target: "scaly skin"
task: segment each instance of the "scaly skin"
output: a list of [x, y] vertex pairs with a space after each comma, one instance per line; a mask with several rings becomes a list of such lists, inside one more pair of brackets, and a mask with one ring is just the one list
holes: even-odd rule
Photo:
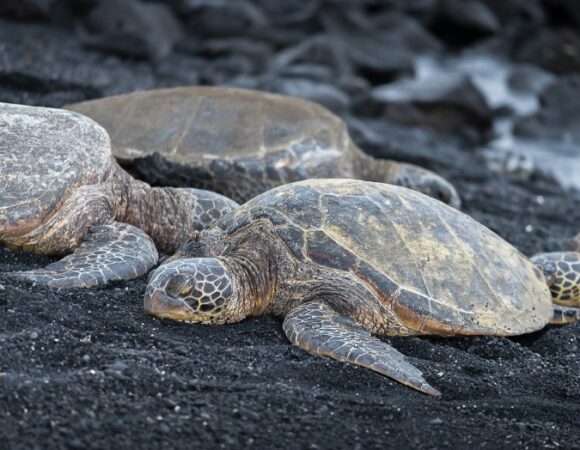
[[173, 253], [181, 244], [189, 239], [194, 231], [207, 228], [239, 205], [225, 197], [208, 191], [180, 188], [155, 188], [130, 176], [113, 159], [111, 173], [101, 184], [80, 186], [62, 205], [49, 219], [24, 235], [5, 236], [1, 241], [9, 247], [46, 255], [61, 255], [69, 253], [75, 249], [84, 238], [90, 226], [97, 224], [107, 224], [114, 220], [139, 227], [152, 238], [158, 249], [166, 253]]
[[554, 252], [537, 254], [531, 258], [532, 262], [543, 272], [551, 292], [555, 308], [553, 323], [569, 323], [580, 320], [580, 253], [576, 252]]
[[160, 251], [167, 253], [172, 253], [183, 243], [191, 237], [193, 232], [207, 228], [239, 205], [225, 196], [202, 190], [183, 188], [165, 188], [153, 187], [132, 177], [115, 162], [111, 180], [113, 196], [118, 202], [115, 216], [116, 220], [137, 226], [147, 233], [153, 240]]

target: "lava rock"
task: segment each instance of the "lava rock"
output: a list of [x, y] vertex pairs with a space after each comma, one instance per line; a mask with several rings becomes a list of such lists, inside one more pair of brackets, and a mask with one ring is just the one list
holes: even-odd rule
[[526, 19], [533, 22], [542, 22], [544, 18], [544, 11], [541, 6], [539, 1], [533, 0], [482, 0], [482, 3], [486, 5], [498, 20], [503, 24], [513, 23], [519, 20]]
[[264, 83], [259, 86], [262, 89], [308, 100], [318, 103], [338, 114], [344, 114], [350, 107], [351, 102], [349, 96], [340, 89], [330, 84], [306, 79], [279, 79]]
[[180, 25], [170, 8], [160, 3], [144, 3], [138, 0], [101, 0], [84, 21], [88, 34], [83, 37], [85, 44], [92, 47], [124, 55], [156, 59], [165, 56], [171, 52], [174, 45], [181, 35]]
[[378, 29], [368, 18], [351, 9], [342, 11], [326, 10], [323, 16], [323, 21], [329, 37], [336, 46], [341, 49], [362, 75], [373, 84], [379, 84], [390, 81], [403, 74], [409, 74], [414, 72], [414, 51], [403, 44], [396, 31], [392, 32]]
[[440, 36], [452, 45], [457, 46], [468, 44], [481, 37], [496, 33], [500, 27], [500, 23], [492, 11], [483, 2], [476, 0], [440, 0], [438, 4], [437, 13], [431, 24], [431, 28], [436, 35]]
[[42, 19], [46, 19], [50, 17], [51, 8], [55, 5], [56, 0], [3, 0], [0, 4], [0, 16], [15, 18], [21, 20]]
[[241, 37], [234, 37], [232, 38], [225, 38], [205, 39], [200, 45], [200, 53], [207, 57], [213, 58], [225, 55], [239, 54], [247, 57], [263, 65], [272, 57], [273, 51], [272, 46], [267, 43], [256, 39]]
[[392, 40], [394, 44], [399, 45], [417, 54], [422, 54], [438, 52], [443, 49], [443, 44], [417, 20], [410, 16], [397, 12], [390, 12], [379, 14], [375, 14], [369, 18], [380, 34], [384, 34], [384, 40]]
[[276, 26], [300, 23], [301, 25], [315, 16], [321, 6], [322, 0], [286, 0], [282, 1], [260, 0], [255, 0], [255, 2], [264, 12], [267, 16], [271, 24]]
[[547, 72], [533, 65], [522, 64], [518, 64], [509, 73], [507, 81], [509, 88], [517, 92], [538, 95], [544, 90], [546, 86], [554, 81], [554, 76]]
[[558, 74], [574, 73], [580, 71], [580, 34], [576, 31], [572, 29], [541, 29], [539, 30], [529, 30], [521, 38], [521, 42], [517, 44], [514, 53], [515, 58], [520, 61], [531, 63]]
[[503, 178], [516, 181], [522, 181], [529, 180], [536, 171], [535, 161], [532, 156], [527, 153], [517, 151], [500, 149], [491, 147], [483, 152], [483, 157], [489, 170], [502, 176]]
[[452, 178], [460, 176], [478, 179], [478, 168], [472, 167], [469, 163], [470, 156], [463, 150], [466, 144], [456, 136], [446, 135], [427, 129], [404, 126], [382, 119], [376, 119], [347, 116], [346, 121], [349, 128], [349, 132], [355, 143], [366, 152], [378, 158], [391, 159], [410, 162], [435, 171], [444, 173]]
[[192, 30], [203, 36], [210, 36], [214, 38], [222, 37], [245, 36], [260, 28], [269, 27], [269, 22], [267, 16], [258, 6], [251, 2], [246, 0], [241, 0], [234, 2], [203, 0], [198, 2], [196, 1], [190, 6], [186, 8], [191, 13], [185, 22], [186, 28]]
[[580, 88], [580, 75], [571, 75], [561, 78], [551, 85], [541, 94], [540, 99], [541, 109], [533, 116], [522, 118], [515, 124], [514, 131], [516, 135], [528, 138], [537, 138], [580, 143]]
[[580, 27], [580, 9], [578, 1], [574, 0], [542, 0], [542, 4], [551, 23], [570, 26]]
[[[344, 52], [340, 50], [334, 41], [326, 35], [317, 35], [295, 45], [284, 49], [277, 53], [269, 64], [269, 76], [273, 77], [279, 74], [283, 74], [288, 71], [290, 67], [295, 67], [301, 65], [308, 65], [311, 72], [315, 65], [319, 75], [321, 70], [326, 70], [326, 76], [336, 78], [353, 72], [353, 66]], [[328, 78], [323, 80], [328, 81]]]
[[446, 132], [458, 132], [465, 128], [472, 128], [483, 133], [488, 133], [492, 126], [493, 113], [484, 96], [468, 76], [459, 74], [446, 76], [435, 75], [424, 78], [406, 79], [386, 85], [374, 88], [371, 95], [374, 100], [384, 104], [384, 116], [397, 123], [414, 126], [424, 126]]

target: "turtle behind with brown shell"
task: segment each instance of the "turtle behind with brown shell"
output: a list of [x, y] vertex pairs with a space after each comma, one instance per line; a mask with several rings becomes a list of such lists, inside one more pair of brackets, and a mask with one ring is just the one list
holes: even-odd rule
[[267, 190], [286, 183], [313, 178], [350, 178], [389, 183], [415, 189], [456, 207], [460, 207], [460, 199], [454, 187], [442, 177], [428, 170], [410, 164], [373, 158], [362, 151], [352, 142], [344, 122], [337, 116], [318, 104], [301, 99], [258, 91], [231, 88], [200, 86], [143, 91], [68, 105], [69, 109], [83, 113], [100, 123], [110, 134], [115, 157], [139, 177], [154, 185], [197, 187], [220, 193], [242, 203]]

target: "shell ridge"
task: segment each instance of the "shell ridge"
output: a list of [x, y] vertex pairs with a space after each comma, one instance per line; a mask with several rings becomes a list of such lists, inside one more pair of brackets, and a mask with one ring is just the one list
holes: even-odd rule
[[183, 127], [183, 131], [175, 143], [173, 152], [175, 152], [178, 148], [181, 149], [184, 140], [187, 135], [191, 129], [193, 124], [197, 118], [202, 105], [206, 100], [206, 96], [202, 96], [197, 103], [197, 107], [194, 113], [191, 114], [190, 119], [187, 124]]
[[[453, 228], [448, 225], [447, 220], [443, 217], [441, 215], [439, 211], [435, 210], [434, 212], [439, 219], [442, 225], [453, 238], [457, 242], [461, 242], [457, 234]], [[494, 297], [498, 298], [497, 294], [492, 286], [490, 286], [486, 278], [481, 272], [478, 266], [476, 264], [474, 267], [477, 274], [480, 278], [484, 282], [490, 293], [494, 295]], [[465, 247], [466, 246], [455, 246], [455, 250], [460, 249], [463, 254], [469, 258], [466, 259], [470, 260], [473, 259], [473, 255], [467, 253]]]
[[[127, 102], [120, 102], [122, 103], [126, 103], [127, 105], [122, 113], [122, 117], [129, 118], [133, 116], [138, 107], [140, 102], [138, 101], [131, 101]], [[121, 120], [114, 122], [116, 125], [112, 133], [108, 133], [112, 141], [116, 140], [117, 137], [121, 131], [125, 122]]]
[[[421, 269], [417, 263], [415, 256], [411, 250], [407, 242], [400, 231], [400, 227], [393, 222], [389, 216], [385, 213], [385, 219], [390, 222], [391, 225], [397, 234], [397, 235], [403, 244], [408, 254], [410, 255], [417, 274], [419, 275], [424, 288], [428, 295], [430, 299], [434, 298], [429, 289], [426, 282]], [[431, 311], [431, 305], [430, 308]]]

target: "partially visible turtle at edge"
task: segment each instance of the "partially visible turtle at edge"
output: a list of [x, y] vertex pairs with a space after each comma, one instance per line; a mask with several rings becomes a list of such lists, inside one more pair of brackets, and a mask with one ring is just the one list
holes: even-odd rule
[[173, 252], [180, 243], [188, 239], [193, 231], [207, 227], [238, 205], [234, 202], [218, 194], [194, 189], [152, 188], [146, 183], [136, 180], [119, 167], [111, 153], [109, 135], [96, 122], [77, 113], [55, 109], [0, 103], [0, 245], [46, 255], [69, 255], [43, 269], [13, 273], [9, 275], [55, 287], [87, 287], [105, 283], [111, 280], [132, 279], [145, 273], [158, 261], [157, 247], [164, 252]]
[[[366, 367], [430, 395], [440, 395], [405, 357], [387, 343], [370, 335], [516, 335], [537, 331], [551, 321], [561, 323], [578, 319], [580, 302], [577, 288], [580, 281], [580, 255], [576, 253], [559, 254], [576, 274], [576, 297], [562, 303], [566, 306], [553, 305], [544, 274], [521, 253], [487, 228], [460, 212], [417, 192], [397, 186], [353, 180], [309, 180], [279, 187], [260, 195], [218, 221], [213, 229], [201, 232], [197, 241], [188, 243], [173, 257], [151, 274], [144, 301], [145, 312], [159, 317], [210, 324], [233, 323], [250, 316], [270, 314], [284, 319], [283, 330], [292, 343], [311, 352]], [[550, 272], [549, 284], [558, 279]]]
[[387, 160], [376, 159], [364, 153], [350, 140], [345, 123], [338, 117], [320, 105], [300, 99], [257, 91], [218, 87], [186, 87], [138, 92], [69, 105], [65, 107], [84, 114], [99, 122], [111, 135], [114, 156], [142, 179], [154, 185], [195, 187], [218, 192], [242, 203], [267, 190], [286, 183], [313, 178], [351, 178], [382, 182], [409, 187], [460, 208], [460, 198], [452, 185], [439, 175], [414, 165]]

